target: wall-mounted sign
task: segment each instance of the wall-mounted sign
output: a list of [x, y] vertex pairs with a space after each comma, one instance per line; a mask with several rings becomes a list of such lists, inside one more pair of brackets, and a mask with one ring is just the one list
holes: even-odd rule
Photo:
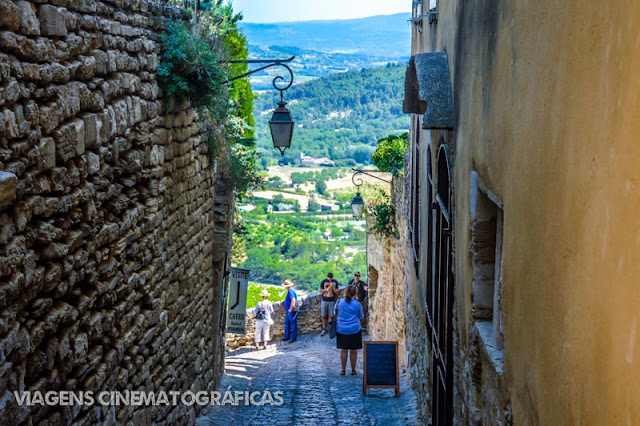
[[400, 393], [398, 354], [398, 341], [364, 341], [363, 361], [364, 368], [363, 383], [363, 392], [365, 397], [367, 394], [367, 388], [395, 388], [395, 396], [398, 397]]
[[249, 273], [249, 269], [239, 268], [231, 268], [229, 287], [227, 326], [226, 333], [245, 334], [246, 309]]

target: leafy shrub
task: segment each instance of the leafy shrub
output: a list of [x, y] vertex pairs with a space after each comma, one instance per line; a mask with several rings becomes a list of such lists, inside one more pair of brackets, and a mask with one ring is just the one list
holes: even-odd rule
[[192, 106], [197, 109], [206, 108], [210, 109], [215, 106], [226, 104], [225, 87], [223, 83], [226, 79], [224, 71], [220, 65], [219, 54], [209, 41], [192, 33], [184, 22], [171, 20], [167, 22], [166, 28], [162, 35], [162, 50], [160, 63], [157, 68], [158, 79], [169, 105], [173, 105], [175, 101], [179, 102], [190, 101]]
[[391, 173], [395, 177], [399, 176], [402, 174], [404, 167], [404, 155], [408, 148], [408, 133], [406, 132], [399, 136], [392, 135], [379, 139], [377, 148], [372, 156], [374, 163], [379, 170]]
[[372, 218], [371, 230], [375, 233], [382, 236], [387, 237], [399, 238], [399, 234], [396, 226], [395, 217], [395, 207], [390, 196], [383, 189], [378, 189], [372, 193], [370, 198], [367, 198], [367, 212]]
[[369, 211], [374, 219], [371, 229], [376, 233], [383, 236], [398, 238], [399, 236], [395, 223], [395, 206], [391, 203], [387, 203], [374, 206], [372, 206]]

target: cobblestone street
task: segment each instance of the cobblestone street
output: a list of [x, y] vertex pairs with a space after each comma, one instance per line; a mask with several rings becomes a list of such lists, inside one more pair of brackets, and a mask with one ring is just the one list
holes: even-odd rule
[[362, 390], [362, 350], [359, 354], [356, 376], [351, 376], [348, 364], [346, 376], [340, 376], [339, 350], [335, 348], [336, 341], [326, 337], [314, 336], [299, 336], [297, 343], [273, 345], [266, 350], [246, 352], [227, 356], [225, 374], [221, 380], [220, 391], [284, 391], [284, 403], [280, 406], [223, 405], [213, 407], [197, 419], [197, 426], [216, 425], [287, 424], [304, 425], [330, 424], [413, 425], [424, 424], [416, 416], [416, 398], [401, 367], [401, 396], [395, 399], [393, 389], [370, 389], [365, 399]]

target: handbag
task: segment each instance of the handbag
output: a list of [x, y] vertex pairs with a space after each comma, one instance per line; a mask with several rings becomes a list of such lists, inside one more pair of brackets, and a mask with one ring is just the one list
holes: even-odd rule
[[336, 305], [334, 309], [334, 315], [333, 319], [329, 324], [329, 337], [332, 339], [336, 337], [337, 320], [338, 310], [338, 303], [336, 303]]
[[329, 337], [332, 339], [336, 337], [336, 333], [337, 319], [333, 319], [329, 324]]

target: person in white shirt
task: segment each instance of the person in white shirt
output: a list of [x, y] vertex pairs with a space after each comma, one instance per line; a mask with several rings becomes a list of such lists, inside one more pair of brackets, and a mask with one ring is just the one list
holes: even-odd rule
[[260, 349], [259, 344], [262, 343], [265, 350], [270, 339], [269, 332], [270, 326], [274, 323], [271, 316], [274, 311], [273, 304], [267, 299], [270, 295], [266, 289], [260, 293], [262, 300], [258, 302], [253, 311], [255, 315], [255, 345], [256, 349]]

